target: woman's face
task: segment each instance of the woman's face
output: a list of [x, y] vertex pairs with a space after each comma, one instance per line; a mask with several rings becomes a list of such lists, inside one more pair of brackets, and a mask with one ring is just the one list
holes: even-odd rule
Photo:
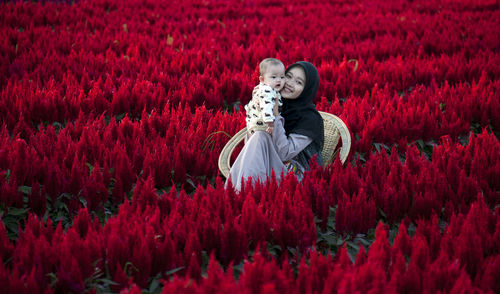
[[289, 70], [286, 74], [284, 87], [280, 93], [284, 99], [297, 99], [300, 95], [305, 87], [306, 79], [305, 73], [304, 69], [300, 66], [295, 66]]

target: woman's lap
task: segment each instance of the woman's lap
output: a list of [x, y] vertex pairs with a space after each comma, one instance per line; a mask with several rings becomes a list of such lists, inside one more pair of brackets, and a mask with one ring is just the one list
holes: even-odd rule
[[251, 176], [253, 181], [261, 180], [265, 180], [267, 176], [272, 174], [273, 169], [278, 179], [280, 176], [282, 171], [285, 167], [278, 154], [274, 143], [270, 134], [264, 131], [257, 131], [246, 141], [245, 145], [239, 154], [232, 167], [231, 167], [229, 179], [231, 180], [235, 189], [240, 190], [242, 178], [245, 180]]

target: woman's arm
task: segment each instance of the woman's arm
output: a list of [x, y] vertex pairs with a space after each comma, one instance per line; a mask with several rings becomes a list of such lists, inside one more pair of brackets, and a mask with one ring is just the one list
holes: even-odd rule
[[279, 154], [281, 160], [284, 162], [291, 160], [313, 141], [311, 138], [304, 135], [296, 134], [291, 134], [287, 137], [283, 126], [284, 122], [284, 118], [278, 115], [275, 120], [274, 130], [272, 135], [274, 144], [276, 145], [278, 154]]

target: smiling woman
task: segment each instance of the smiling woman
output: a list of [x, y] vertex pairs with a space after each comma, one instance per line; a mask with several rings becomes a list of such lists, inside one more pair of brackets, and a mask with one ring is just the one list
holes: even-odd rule
[[303, 68], [298, 66], [288, 68], [285, 78], [285, 86], [281, 92], [282, 97], [286, 99], [297, 99], [303, 90], [305, 83], [305, 73]]
[[321, 152], [324, 141], [323, 121], [313, 102], [319, 86], [319, 77], [317, 69], [309, 62], [301, 61], [287, 67], [285, 84], [281, 93], [283, 100], [283, 110], [280, 116], [275, 108], [275, 123], [272, 135], [262, 131], [255, 132], [250, 138], [247, 134], [245, 145], [230, 170], [228, 181], [232, 183], [236, 190], [240, 190], [244, 180], [263, 181], [274, 173], [277, 179], [289, 172], [295, 173], [300, 180], [305, 170], [309, 169], [309, 161], [315, 154], [318, 163], [322, 163]]

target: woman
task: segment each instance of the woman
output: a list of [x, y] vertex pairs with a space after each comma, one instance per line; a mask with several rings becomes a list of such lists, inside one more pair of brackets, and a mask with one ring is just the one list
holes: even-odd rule
[[264, 180], [274, 172], [279, 180], [281, 173], [295, 172], [300, 180], [305, 170], [309, 169], [309, 160], [316, 154], [318, 162], [322, 163], [321, 152], [324, 140], [323, 120], [312, 101], [316, 96], [319, 84], [319, 78], [317, 69], [310, 62], [300, 61], [289, 66], [286, 71], [285, 85], [281, 92], [283, 100], [283, 108], [281, 117], [275, 107], [275, 121], [272, 136], [264, 131], [257, 131], [248, 139], [230, 170], [229, 180], [233, 183], [236, 190], [240, 190], [243, 181], [250, 177], [253, 181]]

